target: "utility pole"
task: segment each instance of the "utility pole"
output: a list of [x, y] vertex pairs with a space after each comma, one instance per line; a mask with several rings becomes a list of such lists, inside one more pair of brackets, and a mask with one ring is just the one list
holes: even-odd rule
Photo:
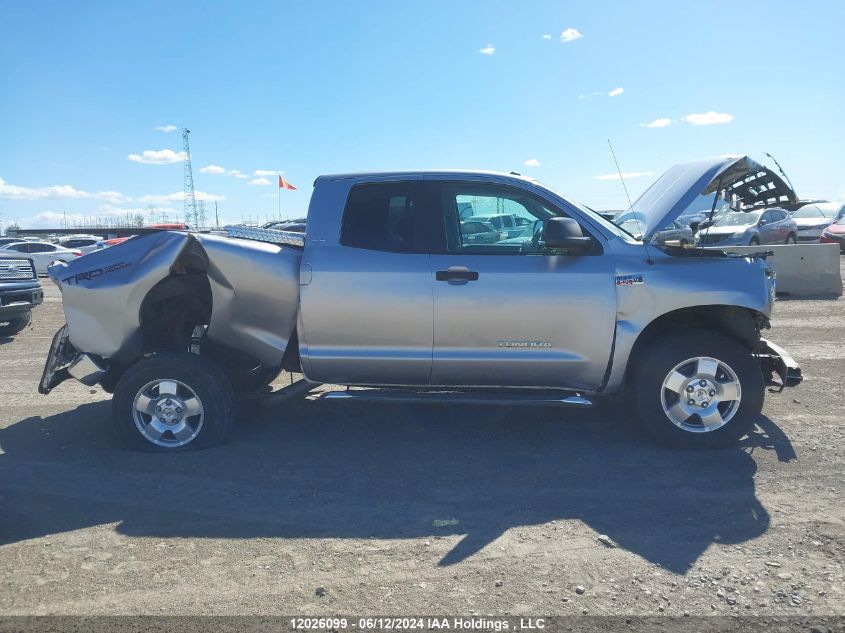
[[219, 228], [219, 222], [218, 205], [216, 201], [215, 201], [214, 205], [215, 209], [215, 222], [216, 228], [220, 229]]
[[184, 161], [183, 169], [184, 179], [184, 211], [185, 223], [191, 225], [195, 224], [197, 219], [197, 203], [195, 195], [188, 134], [190, 134], [190, 130], [184, 127], [182, 130]]

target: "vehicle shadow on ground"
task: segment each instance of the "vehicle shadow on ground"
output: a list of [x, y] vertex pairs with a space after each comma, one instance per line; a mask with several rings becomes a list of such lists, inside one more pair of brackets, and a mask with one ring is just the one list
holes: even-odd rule
[[[609, 420], [603, 412], [501, 407], [447, 407], [392, 404], [349, 404], [297, 401], [238, 425], [229, 444], [209, 450], [172, 455], [127, 452], [111, 434], [108, 402], [102, 401], [46, 418], [31, 417], [0, 431], [0, 545], [116, 521], [118, 532], [132, 536], [212, 538], [364, 538], [395, 539], [464, 535], [445, 557], [430, 564], [451, 565], [476, 554], [510, 528], [576, 519], [631, 552], [676, 573], [684, 573], [712, 543], [740, 543], [761, 535], [769, 526], [769, 515], [755, 495], [753, 451], [771, 449], [786, 457], [792, 447], [774, 423], [766, 418], [742, 447], [719, 451], [680, 452], [661, 449], [642, 437], [628, 419]], [[568, 523], [549, 531], [551, 548], [573, 531], [582, 538], [583, 530]]]

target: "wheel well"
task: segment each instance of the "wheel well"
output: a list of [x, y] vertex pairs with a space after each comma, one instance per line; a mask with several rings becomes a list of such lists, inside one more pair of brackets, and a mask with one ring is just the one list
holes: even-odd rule
[[[139, 341], [131, 357], [113, 363], [101, 384], [106, 391], [111, 391], [127, 368], [146, 356], [163, 352], [195, 352], [222, 370], [237, 392], [256, 392], [274, 379], [280, 367], [265, 367], [257, 360], [244, 352], [221, 341], [211, 340], [203, 334], [195, 339], [195, 328], [208, 326], [211, 322], [213, 307], [213, 297], [208, 276], [208, 258], [203, 248], [193, 239], [171, 268], [170, 274], [155, 285], [147, 294], [141, 304]], [[289, 365], [298, 365], [298, 356], [287, 359]]]
[[742, 307], [713, 305], [684, 308], [664, 314], [652, 321], [639, 335], [631, 351], [626, 372], [626, 383], [633, 374], [630, 370], [645, 358], [645, 351], [649, 348], [649, 343], [665, 333], [700, 328], [719, 332], [732, 338], [752, 352], [756, 349], [760, 340], [760, 330], [769, 327], [768, 319], [759, 312]]

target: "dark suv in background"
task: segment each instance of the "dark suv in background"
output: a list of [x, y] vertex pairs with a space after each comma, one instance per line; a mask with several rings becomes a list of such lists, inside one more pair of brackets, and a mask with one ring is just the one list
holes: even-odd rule
[[24, 257], [0, 254], [0, 337], [11, 336], [21, 331], [31, 322], [31, 311], [33, 307], [43, 302], [43, 290], [38, 278], [32, 260]]

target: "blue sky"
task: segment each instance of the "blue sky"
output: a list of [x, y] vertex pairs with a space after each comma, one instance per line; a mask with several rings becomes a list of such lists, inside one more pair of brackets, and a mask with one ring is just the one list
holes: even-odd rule
[[[745, 2], [651, 2], [437, 1], [420, 2], [5, 2], [0, 24], [0, 222], [54, 227], [65, 212], [72, 218], [117, 215], [152, 205], [176, 218], [182, 216], [181, 136], [155, 127], [189, 126], [196, 190], [218, 203], [223, 222], [277, 215], [276, 177], [261, 174], [280, 170], [299, 190], [282, 192], [283, 215], [303, 215], [315, 176], [340, 171], [444, 167], [488, 169], [528, 173], [570, 198], [604, 209], [627, 206], [619, 180], [597, 178], [615, 173], [605, 139], [611, 138], [633, 196], [674, 162], [715, 154], [771, 152], [780, 160], [802, 197], [845, 198], [843, 143], [845, 136], [845, 53], [841, 41], [845, 4], [841, 0]], [[225, 173], [203, 173], [208, 166], [221, 167]]]

